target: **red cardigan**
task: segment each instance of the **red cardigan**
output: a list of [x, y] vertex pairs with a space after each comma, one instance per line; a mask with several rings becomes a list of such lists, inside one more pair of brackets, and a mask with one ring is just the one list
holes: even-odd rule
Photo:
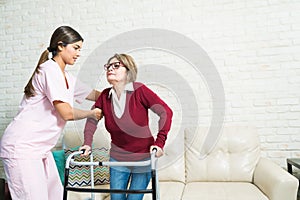
[[[151, 90], [143, 84], [138, 82], [133, 82], [134, 91], [127, 91], [126, 95], [126, 106], [123, 114], [120, 119], [115, 115], [112, 100], [109, 94], [110, 88], [103, 90], [100, 96], [95, 103], [95, 107], [102, 109], [103, 114], [105, 121], [105, 126], [111, 137], [111, 143], [110, 156], [119, 161], [134, 161], [143, 159], [149, 157], [150, 145], [156, 145], [162, 148], [164, 147], [167, 136], [170, 129], [173, 115], [172, 111], [166, 103], [162, 100]], [[91, 146], [93, 135], [97, 127], [97, 122], [92, 119], [88, 119], [84, 131], [84, 144]], [[155, 141], [154, 138], [150, 130], [149, 125], [148, 110], [150, 109], [159, 116], [158, 127], [159, 127], [156, 139]]]

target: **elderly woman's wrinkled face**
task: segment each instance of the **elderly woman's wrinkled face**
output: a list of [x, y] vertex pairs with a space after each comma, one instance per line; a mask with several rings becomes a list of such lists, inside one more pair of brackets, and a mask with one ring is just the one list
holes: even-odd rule
[[127, 69], [122, 62], [121, 62], [115, 58], [114, 58], [110, 60], [110, 62], [106, 65], [105, 66], [107, 81], [111, 84], [113, 85], [117, 83], [122, 83], [126, 84], [127, 80]]

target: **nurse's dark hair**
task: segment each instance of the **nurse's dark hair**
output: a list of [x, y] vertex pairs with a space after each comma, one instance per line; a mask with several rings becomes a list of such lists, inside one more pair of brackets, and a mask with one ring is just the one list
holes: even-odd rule
[[52, 54], [52, 57], [54, 57], [58, 54], [59, 48], [58, 50], [58, 46], [66, 46], [69, 44], [71, 44], [79, 41], [83, 41], [83, 39], [79, 33], [75, 30], [72, 28], [68, 26], [59, 26], [53, 33], [50, 40], [50, 44], [49, 46], [41, 55], [37, 65], [30, 79], [24, 89], [24, 93], [27, 98], [35, 96], [35, 92], [34, 88], [32, 84], [32, 80], [34, 76], [35, 73], [39, 73], [39, 68], [41, 64], [48, 60], [49, 60], [49, 52], [53, 53]]

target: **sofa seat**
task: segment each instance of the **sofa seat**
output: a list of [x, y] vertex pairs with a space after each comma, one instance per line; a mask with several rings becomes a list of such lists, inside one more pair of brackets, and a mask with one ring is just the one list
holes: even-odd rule
[[[181, 182], [177, 182], [161, 181], [159, 184], [160, 195], [160, 199], [163, 200], [165, 199], [170, 200], [177, 200], [181, 199], [184, 190], [185, 184]], [[68, 193], [68, 199], [73, 200], [85, 200], [90, 198], [91, 194], [90, 193], [76, 192], [71, 191], [69, 192]], [[110, 200], [109, 194], [107, 193], [95, 193], [95, 199], [100, 200]], [[96, 185], [95, 188], [104, 189], [109, 189], [109, 185], [105, 185]], [[145, 194], [144, 196], [144, 200], [152, 200], [152, 194]], [[151, 187], [151, 183], [150, 182], [149, 187]]]
[[183, 195], [182, 200], [196, 200], [200, 199], [211, 200], [264, 200], [269, 200], [254, 184], [245, 182], [192, 182], [187, 184], [186, 184]]
[[[160, 198], [162, 200], [177, 200], [181, 199], [185, 187], [185, 183], [172, 181], [161, 181], [159, 182]], [[144, 199], [145, 200], [152, 200], [152, 195], [150, 194], [145, 194]]]
[[[68, 191], [68, 200], [87, 200], [91, 198], [91, 193], [84, 192], [80, 192]], [[107, 193], [94, 193], [95, 197], [95, 199], [99, 200], [103, 200], [108, 198], [109, 194]], [[105, 184], [107, 185], [95, 185], [94, 189], [95, 188], [100, 189], [109, 189], [109, 184]], [[85, 186], [81, 188], [90, 188], [90, 186]]]

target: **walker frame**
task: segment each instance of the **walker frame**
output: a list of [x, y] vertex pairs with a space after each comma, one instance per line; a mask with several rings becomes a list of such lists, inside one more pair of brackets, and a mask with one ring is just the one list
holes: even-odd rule
[[[84, 153], [84, 151], [78, 151], [74, 152], [67, 157], [65, 168], [65, 178], [64, 187], [63, 200], [67, 200], [68, 191], [81, 192], [91, 193], [91, 200], [95, 200], [95, 196], [94, 193], [123, 193], [142, 194], [152, 193], [152, 200], [159, 200], [158, 180], [157, 175], [157, 162], [158, 158], [155, 155], [157, 149], [154, 149], [151, 153], [151, 159], [145, 161], [123, 162], [112, 162], [108, 161], [102, 162], [94, 162], [92, 152], [90, 155], [90, 162], [79, 162], [75, 161], [73, 157]], [[151, 173], [152, 187], [149, 189], [138, 190], [120, 189], [98, 189], [94, 188], [94, 173], [93, 166], [151, 166]], [[76, 187], [68, 186], [70, 165], [86, 166], [90, 166], [91, 178], [91, 187], [89, 188]]]

